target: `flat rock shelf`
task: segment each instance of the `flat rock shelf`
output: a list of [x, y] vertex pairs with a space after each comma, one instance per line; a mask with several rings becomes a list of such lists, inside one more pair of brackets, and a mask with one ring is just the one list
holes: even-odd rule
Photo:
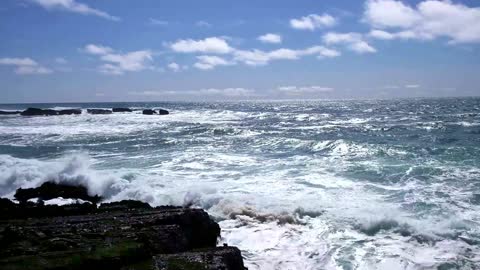
[[98, 207], [92, 203], [81, 203], [66, 205], [44, 205], [43, 200], [34, 203], [30, 201], [18, 203], [2, 198], [0, 202], [0, 260], [1, 269], [147, 269], [210, 269], [245, 270], [240, 249], [227, 246], [217, 247], [217, 240], [220, 235], [220, 227], [204, 210], [170, 206], [152, 207], [148, 204], [132, 200], [102, 204]]

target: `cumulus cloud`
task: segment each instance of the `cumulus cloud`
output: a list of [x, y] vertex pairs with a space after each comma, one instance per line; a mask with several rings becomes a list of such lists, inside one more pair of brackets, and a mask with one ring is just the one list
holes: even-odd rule
[[280, 35], [271, 33], [267, 33], [267, 34], [262, 35], [257, 38], [260, 41], [264, 43], [271, 43], [278, 44], [282, 42], [282, 38]]
[[318, 86], [314, 85], [312, 86], [282, 86], [277, 88], [277, 90], [286, 95], [291, 96], [312, 95], [328, 92], [330, 92], [334, 90], [335, 89], [330, 87]]
[[37, 74], [49, 74], [53, 72], [52, 70], [42, 66], [35, 61], [30, 58], [0, 58], [0, 65], [12, 66], [14, 67], [14, 71], [15, 73], [20, 75]]
[[368, 0], [365, 5], [363, 20], [369, 24], [374, 28], [370, 34], [372, 37], [385, 40], [398, 39], [411, 39], [430, 40], [442, 37], [449, 39], [449, 43], [453, 44], [458, 43], [476, 43], [480, 42], [480, 7], [469, 7], [465, 5], [449, 1], [429, 0], [421, 1], [415, 6], [411, 6], [400, 1], [390, 0]]
[[218, 37], [210, 37], [202, 40], [198, 40], [188, 39], [178, 40], [169, 46], [173, 51], [183, 53], [193, 53], [197, 52], [202, 53], [206, 53], [225, 54], [230, 52], [233, 50], [224, 38]]
[[220, 57], [216, 56], [203, 55], [201, 56], [197, 56], [198, 62], [196, 62], [193, 66], [199, 69], [205, 70], [209, 70], [213, 69], [217, 66], [225, 66], [235, 64]]
[[98, 55], [101, 61], [106, 62], [99, 67], [99, 71], [106, 74], [117, 75], [121, 75], [127, 72], [134, 72], [153, 68], [149, 65], [153, 58], [153, 53], [149, 50], [144, 50], [136, 51], [125, 53], [115, 52], [112, 48], [100, 45], [89, 44], [83, 49], [88, 53], [94, 55]]
[[335, 51], [337, 50], [327, 48], [323, 46], [315, 46], [304, 49], [296, 50], [283, 48], [275, 50], [269, 51], [264, 51], [256, 49], [252, 50], [235, 50], [233, 54], [234, 54], [234, 60], [243, 63], [247, 65], [254, 66], [265, 65], [274, 60], [295, 60], [308, 55], [316, 55], [320, 58], [330, 58], [339, 56], [341, 52]]
[[360, 54], [369, 53], [375, 53], [377, 50], [365, 41], [362, 34], [353, 32], [345, 33], [330, 32], [325, 34], [322, 38], [324, 43], [330, 45], [337, 44], [341, 44], [345, 45], [348, 49]]
[[297, 19], [291, 19], [290, 22], [290, 26], [295, 29], [304, 30], [308, 30], [312, 31], [319, 28], [322, 28], [334, 26], [337, 22], [337, 19], [326, 13], [321, 15], [313, 14], [308, 15]]
[[30, 1], [39, 5], [48, 10], [52, 10], [56, 9], [63, 10], [84, 15], [92, 15], [114, 21], [119, 21], [120, 19], [107, 13], [103, 11], [92, 8], [85, 4], [77, 2], [74, 0], [30, 0]]
[[368, 36], [377, 39], [383, 40], [404, 39], [404, 40], [409, 39], [414, 39], [416, 38], [416, 34], [414, 32], [406, 30], [407, 31], [400, 31], [393, 33], [388, 32], [386, 31], [374, 29], [369, 32]]
[[172, 62], [168, 64], [167, 67], [171, 70], [175, 72], [177, 72], [181, 70], [181, 66], [178, 64], [174, 62]]
[[104, 55], [113, 52], [113, 49], [109, 47], [99, 45], [91, 44], [87, 44], [84, 49], [87, 53], [97, 55]]

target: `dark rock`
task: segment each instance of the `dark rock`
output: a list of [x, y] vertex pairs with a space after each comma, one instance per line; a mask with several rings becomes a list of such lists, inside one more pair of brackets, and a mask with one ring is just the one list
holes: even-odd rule
[[36, 203], [25, 201], [34, 196], [44, 200], [56, 196], [84, 199], [88, 194], [85, 187], [75, 187], [49, 183], [45, 183], [37, 189], [19, 189], [14, 196], [22, 202], [17, 204], [7, 199], [0, 198], [0, 269], [159, 269], [210, 269], [245, 270], [240, 250], [234, 247], [216, 247], [220, 231], [219, 225], [203, 210], [180, 207], [164, 206], [152, 208], [148, 203], [130, 200], [103, 204], [98, 208], [90, 203], [58, 206], [54, 205], [44, 205], [42, 201]]
[[129, 108], [113, 108], [112, 111], [115, 112], [131, 112], [133, 111]]
[[29, 108], [22, 112], [21, 111], [21, 115], [24, 116], [43, 116], [58, 115], [58, 112], [54, 110], [48, 109], [30, 108]]
[[[244, 269], [242, 268], [230, 268], [236, 265], [243, 267], [239, 250], [228, 251], [223, 248], [215, 248], [216, 242], [220, 232], [218, 224], [211, 220], [207, 213], [200, 209], [192, 209], [180, 207], [169, 207], [167, 208], [137, 208], [126, 211], [118, 209], [108, 212], [93, 208], [87, 214], [66, 216], [51, 216], [47, 218], [24, 217], [23, 219], [12, 219], [0, 222], [0, 264], [3, 269], [25, 269], [25, 264], [31, 269], [79, 269], [105, 267], [109, 269], [115, 268], [134, 269], [142, 265], [142, 269], [156, 269], [152, 267], [165, 261], [170, 264], [172, 258], [186, 260], [190, 263], [197, 263], [209, 269], [221, 269], [216, 266], [227, 266], [223, 269]], [[117, 203], [134, 207], [145, 206], [144, 204], [129, 201]], [[26, 204], [14, 205], [2, 200], [0, 206], [5, 204], [9, 207], [15, 206], [21, 208]], [[40, 212], [51, 206], [32, 205]], [[162, 257], [161, 254], [171, 254], [180, 253], [177, 257]], [[206, 250], [188, 253], [188, 251], [200, 248]]]
[[200, 251], [188, 252], [176, 254], [166, 254], [154, 256], [154, 262], [156, 269], [174, 270], [181, 269], [201, 269], [216, 270], [220, 269], [229, 270], [244, 270], [243, 260], [239, 249], [235, 247], [219, 247]]
[[131, 209], [152, 209], [152, 208], [148, 203], [140, 202], [142, 201], [128, 200], [122, 200], [124, 201], [107, 203], [102, 203], [99, 208], [100, 211], [117, 211], [121, 210], [123, 211], [127, 211]]
[[87, 113], [92, 114], [111, 114], [112, 112], [111, 110], [101, 109], [87, 109]]
[[38, 198], [42, 200], [48, 200], [60, 197], [65, 198], [80, 199], [94, 203], [98, 203], [102, 197], [96, 196], [90, 196], [86, 188], [82, 186], [75, 186], [63, 184], [59, 184], [50, 182], [45, 182], [40, 187], [34, 188], [23, 189], [21, 188], [17, 190], [14, 196], [17, 200], [23, 203], [30, 199], [34, 198]]
[[141, 112], [145, 115], [150, 115], [157, 114], [155, 110], [150, 109], [146, 109]]
[[161, 115], [168, 115], [169, 113], [169, 111], [162, 109], [158, 109], [158, 114]]
[[0, 115], [12, 115], [19, 114], [22, 112], [18, 111], [0, 111]]
[[64, 110], [59, 110], [58, 113], [60, 115], [69, 115], [76, 114], [80, 114], [83, 112], [79, 109], [66, 109]]

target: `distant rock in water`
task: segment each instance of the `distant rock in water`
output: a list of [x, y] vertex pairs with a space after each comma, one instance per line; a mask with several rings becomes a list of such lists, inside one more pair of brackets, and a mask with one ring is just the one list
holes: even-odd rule
[[20, 111], [0, 111], [0, 115], [12, 115], [19, 114], [22, 112]]
[[98, 208], [96, 204], [44, 205], [43, 200], [38, 203], [24, 202], [29, 197], [49, 198], [53, 196], [72, 197], [79, 199], [85, 198], [86, 187], [74, 187], [45, 182], [41, 187], [34, 189], [18, 189], [15, 197], [23, 201], [19, 204], [0, 197], [0, 264], [2, 269], [150, 269], [164, 269], [168, 270], [189, 269], [203, 269], [244, 270], [243, 260], [239, 248], [225, 246], [217, 247], [217, 240], [220, 236], [220, 227], [204, 210], [170, 206], [152, 207], [147, 203], [130, 200], [103, 204]]
[[143, 114], [148, 115], [152, 115], [156, 114], [163, 115], [168, 115], [169, 113], [169, 111], [162, 109], [154, 110], [156, 109], [145, 109], [144, 111], [143, 109]]
[[56, 110], [48, 109], [30, 108], [29, 108], [22, 112], [21, 111], [21, 115], [24, 116], [43, 116], [58, 115], [58, 113]]
[[145, 115], [150, 115], [157, 114], [155, 110], [150, 109], [146, 109], [141, 112]]
[[115, 112], [132, 112], [133, 110], [129, 108], [113, 108], [112, 111]]
[[38, 198], [42, 200], [48, 200], [60, 197], [65, 198], [80, 199], [94, 203], [98, 203], [102, 198], [98, 196], [90, 196], [86, 188], [82, 186], [75, 186], [63, 184], [59, 184], [50, 182], [47, 182], [36, 188], [21, 189], [21, 188], [17, 190], [14, 196], [17, 200], [24, 203], [28, 201], [29, 199]]
[[92, 114], [112, 114], [112, 111], [111, 110], [103, 109], [87, 109], [87, 113]]
[[158, 109], [159, 116], [160, 115], [168, 115], [169, 113], [169, 111], [162, 109]]
[[78, 109], [67, 109], [63, 110], [59, 110], [58, 113], [60, 115], [68, 115], [77, 114], [77, 115], [82, 113], [82, 110]]

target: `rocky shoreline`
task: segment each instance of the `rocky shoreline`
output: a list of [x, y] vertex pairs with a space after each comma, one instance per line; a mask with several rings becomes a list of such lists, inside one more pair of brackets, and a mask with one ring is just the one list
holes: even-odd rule
[[[245, 269], [240, 249], [228, 246], [216, 247], [220, 234], [220, 227], [204, 210], [181, 207], [168, 206], [152, 207], [147, 203], [129, 200], [117, 202], [96, 204], [103, 198], [88, 195], [86, 187], [76, 187], [52, 183], [45, 183], [37, 188], [17, 190], [15, 197], [18, 202], [0, 197], [0, 264], [2, 269], [83, 269], [104, 267], [108, 269], [210, 269], [239, 270]], [[77, 200], [77, 203], [64, 205], [50, 205], [47, 201], [58, 198]]]
[[[28, 108], [23, 111], [0, 111], [0, 115], [11, 115], [34, 116], [44, 116], [67, 115], [77, 115], [82, 114], [82, 109], [68, 109], [58, 110], [48, 109], [32, 108]], [[101, 114], [124, 113], [130, 113], [135, 111], [129, 108], [113, 108], [111, 109], [88, 109], [86, 110], [88, 114]], [[147, 115], [168, 115], [169, 111], [162, 109], [142, 109], [142, 114]]]

